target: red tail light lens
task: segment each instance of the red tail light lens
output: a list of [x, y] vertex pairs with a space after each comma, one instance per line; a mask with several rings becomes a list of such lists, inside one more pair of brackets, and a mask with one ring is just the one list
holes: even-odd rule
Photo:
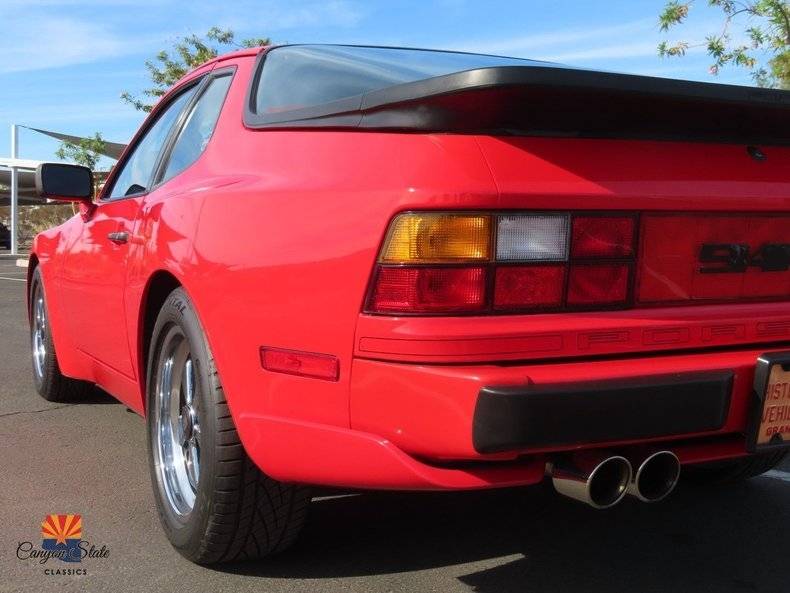
[[368, 308], [371, 312], [384, 313], [406, 312], [419, 313], [462, 313], [482, 311], [485, 305], [485, 269], [481, 267], [414, 267], [383, 267], [379, 270]]
[[785, 213], [730, 213], [647, 213], [643, 215], [640, 241], [643, 250], [640, 255], [638, 285], [635, 290], [635, 300], [645, 305], [656, 306], [667, 304], [704, 304], [717, 302], [786, 301], [790, 299], [790, 252], [788, 236], [790, 217]]
[[635, 222], [634, 217], [575, 216], [573, 220], [572, 235], [572, 258], [603, 257], [619, 258], [632, 256], [634, 252]]
[[788, 301], [790, 297], [790, 243], [786, 231], [790, 217], [787, 213], [541, 212], [430, 212], [405, 212], [394, 217], [384, 237], [364, 307], [365, 312], [392, 315], [436, 315], [514, 313], [543, 313], [582, 310], [622, 309], [633, 306], [758, 301]]
[[627, 264], [582, 264], [580, 265], [572, 265], [570, 269], [567, 302], [568, 306], [583, 306], [596, 305], [609, 306], [627, 303], [631, 265]]
[[562, 265], [535, 265], [533, 266], [511, 266], [499, 267], [496, 272], [494, 299], [494, 308], [498, 310], [523, 309], [558, 308], [563, 302], [566, 266]]

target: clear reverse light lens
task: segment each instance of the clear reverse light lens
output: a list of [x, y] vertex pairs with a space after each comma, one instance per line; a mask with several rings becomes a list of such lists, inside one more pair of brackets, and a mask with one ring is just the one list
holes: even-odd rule
[[517, 215], [515, 216], [501, 216], [498, 220], [496, 257], [499, 261], [566, 261], [568, 257], [568, 245], [569, 217], [565, 215]]

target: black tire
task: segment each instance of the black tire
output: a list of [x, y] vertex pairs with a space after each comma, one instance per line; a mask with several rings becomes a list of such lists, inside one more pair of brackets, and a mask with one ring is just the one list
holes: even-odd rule
[[775, 451], [753, 455], [740, 459], [690, 466], [684, 469], [684, 476], [690, 481], [700, 484], [722, 484], [735, 483], [759, 476], [779, 465], [787, 455], [787, 451]]
[[[171, 544], [186, 558], [201, 565], [260, 558], [284, 550], [294, 542], [306, 519], [310, 496], [309, 489], [304, 486], [280, 483], [261, 472], [248, 457], [236, 431], [211, 353], [193, 306], [185, 292], [179, 288], [171, 293], [160, 311], [153, 330], [147, 369], [147, 411], [149, 467], [160, 521]], [[169, 346], [177, 339], [188, 348], [187, 360], [191, 363], [193, 412], [199, 432], [192, 426], [190, 433], [199, 435], [198, 459], [199, 475], [192, 490], [194, 504], [185, 511], [173, 502], [172, 488], [156, 459], [164, 459], [161, 432], [162, 424], [157, 424], [161, 408], [157, 393], [166, 376], [163, 371], [167, 360], [170, 386], [179, 382], [181, 392], [188, 390], [182, 382], [187, 370], [181, 373], [181, 379], [173, 378], [174, 363]], [[172, 421], [173, 431], [183, 437], [186, 431], [180, 419], [186, 415], [180, 407], [179, 422]], [[182, 395], [177, 395], [180, 406]]]
[[[31, 347], [33, 351], [33, 375], [35, 388], [39, 395], [50, 402], [65, 402], [83, 400], [92, 392], [93, 384], [88, 382], [67, 377], [61, 373], [49, 324], [49, 315], [46, 302], [42, 276], [39, 267], [33, 273], [31, 286], [29, 307], [30, 315], [30, 329]], [[37, 323], [37, 303], [40, 298], [40, 305], [43, 309], [44, 319], [43, 331], [39, 336], [39, 345], [43, 346], [43, 355], [37, 359], [37, 331], [40, 327]]]

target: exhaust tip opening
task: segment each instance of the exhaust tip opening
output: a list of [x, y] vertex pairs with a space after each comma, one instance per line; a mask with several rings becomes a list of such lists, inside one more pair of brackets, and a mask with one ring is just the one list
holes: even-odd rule
[[624, 457], [610, 457], [597, 466], [590, 476], [588, 486], [588, 494], [591, 505], [600, 509], [605, 509], [611, 507], [620, 502], [627, 492], [628, 486], [631, 479], [632, 469], [630, 464]]
[[650, 456], [640, 465], [635, 478], [635, 483], [639, 498], [646, 502], [657, 502], [667, 497], [676, 488], [681, 470], [679, 461], [675, 454], [668, 451], [661, 451]]

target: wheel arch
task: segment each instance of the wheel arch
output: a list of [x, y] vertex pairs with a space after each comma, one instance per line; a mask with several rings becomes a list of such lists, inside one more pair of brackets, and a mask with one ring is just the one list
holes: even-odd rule
[[146, 413], [146, 389], [148, 356], [154, 327], [158, 314], [170, 293], [177, 288], [183, 288], [183, 284], [174, 274], [167, 270], [156, 270], [149, 278], [143, 293], [139, 314], [137, 349], [138, 355], [138, 373], [143, 412]]
[[31, 295], [33, 276], [39, 265], [39, 260], [36, 254], [32, 252], [29, 257], [27, 271], [26, 295], [26, 299], [28, 318], [29, 323], [31, 314], [30, 305]]

